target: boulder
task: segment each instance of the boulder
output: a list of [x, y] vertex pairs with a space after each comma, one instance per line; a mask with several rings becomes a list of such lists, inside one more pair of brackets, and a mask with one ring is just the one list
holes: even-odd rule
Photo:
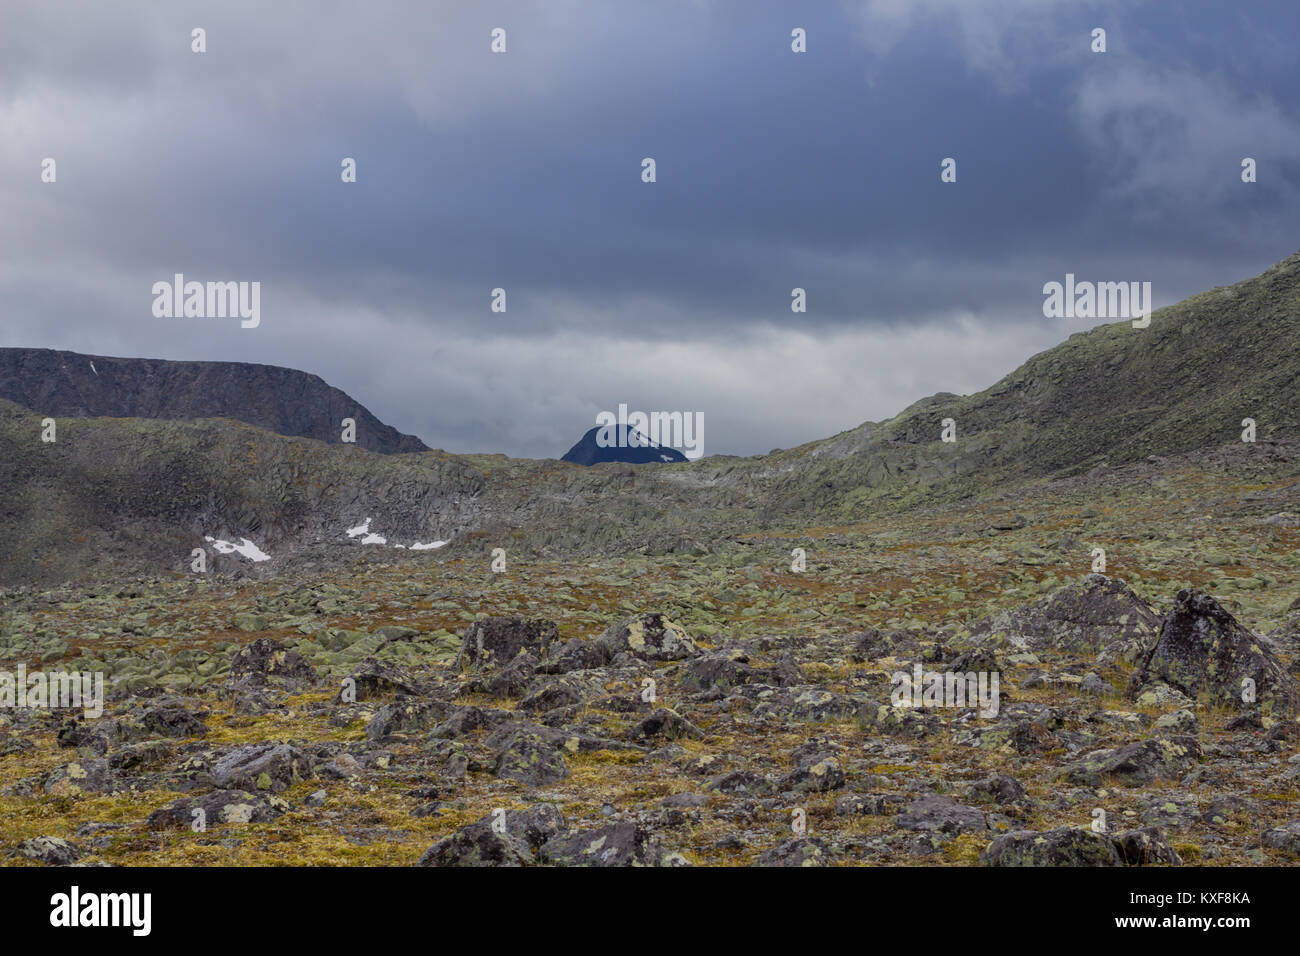
[[220, 789], [198, 796], [184, 797], [151, 813], [145, 823], [152, 828], [193, 828], [197, 823], [205, 827], [215, 824], [239, 824], [269, 822], [289, 810], [288, 802], [279, 797], [265, 793], [254, 794], [242, 789]]
[[569, 772], [561, 750], [544, 735], [521, 728], [510, 734], [497, 750], [493, 771], [497, 776], [515, 780], [531, 786], [541, 786], [555, 783], [567, 777]]
[[1262, 837], [1262, 842], [1265, 847], [1282, 850], [1291, 854], [1300, 856], [1300, 818], [1265, 831]]
[[541, 847], [540, 856], [544, 863], [561, 866], [633, 867], [684, 865], [686, 861], [676, 854], [667, 854], [650, 840], [646, 831], [632, 823], [620, 822], [592, 830], [573, 832], [552, 837]]
[[367, 737], [372, 740], [379, 740], [392, 735], [428, 731], [449, 717], [454, 706], [443, 701], [411, 697], [400, 697], [379, 709], [367, 724], [366, 729]]
[[224, 789], [282, 792], [300, 780], [312, 779], [313, 773], [312, 761], [307, 753], [289, 744], [264, 742], [236, 747], [219, 758], [210, 769], [210, 778], [214, 786]]
[[828, 865], [830, 854], [828, 845], [817, 837], [801, 837], [788, 840], [762, 853], [753, 865], [760, 867], [816, 867]]
[[14, 852], [17, 856], [49, 865], [62, 866], [70, 865], [80, 858], [82, 854], [81, 850], [68, 841], [61, 838], [49, 836], [36, 836], [23, 841]]
[[980, 832], [989, 829], [986, 814], [981, 810], [963, 805], [947, 797], [934, 794], [927, 794], [917, 799], [906, 807], [896, 820], [900, 829], [935, 832], [954, 835], [966, 832]]
[[45, 783], [44, 789], [47, 794], [58, 795], [81, 793], [98, 793], [107, 794], [117, 792], [122, 788], [112, 772], [109, 762], [102, 758], [69, 763], [52, 771]]
[[980, 864], [988, 866], [1011, 867], [1084, 867], [1123, 866], [1123, 860], [1113, 841], [1105, 835], [1074, 827], [1063, 827], [1046, 831], [1015, 831], [996, 838], [981, 855]]
[[1157, 641], [1130, 681], [1129, 695], [1138, 698], [1148, 685], [1163, 683], [1205, 705], [1224, 706], [1240, 711], [1259, 709], [1262, 713], [1293, 714], [1300, 710], [1300, 684], [1265, 645], [1207, 593], [1193, 588], [1181, 590], [1162, 624]]
[[[406, 668], [374, 660], [368, 660], [359, 669], [349, 676], [355, 695], [355, 702], [384, 696], [416, 696], [424, 692], [424, 688], [411, 674]], [[340, 701], [344, 692], [340, 689]]]
[[558, 626], [550, 620], [503, 616], [493, 616], [469, 624], [463, 635], [463, 645], [456, 665], [463, 670], [472, 671], [501, 668], [507, 665], [522, 652], [528, 652], [542, 658], [552, 642], [558, 639]]
[[500, 813], [495, 811], [464, 827], [429, 847], [417, 862], [417, 866], [521, 866], [537, 864], [538, 849], [548, 840], [566, 830], [565, 818], [555, 806], [543, 802], [521, 811], [511, 810]]
[[823, 752], [801, 757], [793, 771], [780, 782], [781, 791], [806, 792], [827, 792], [843, 788], [846, 782], [846, 777], [840, 761], [833, 753]]
[[1177, 781], [1195, 768], [1202, 753], [1195, 737], [1175, 735], [1136, 742], [1112, 749], [1098, 751], [1068, 765], [1057, 773], [1069, 782], [1084, 786], [1101, 787], [1113, 782], [1128, 786], [1142, 786], [1159, 780]]
[[1006, 647], [1011, 652], [1053, 650], [1095, 654], [1098, 665], [1138, 661], [1154, 643], [1160, 624], [1159, 615], [1122, 579], [1112, 579], [1099, 574], [1089, 574], [1080, 581], [1069, 584], [1037, 602], [990, 616], [975, 624], [964, 642]]
[[681, 626], [673, 622], [660, 613], [644, 613], [610, 626], [597, 640], [607, 659], [611, 659], [620, 653], [627, 652], [640, 659], [658, 661], [676, 661], [698, 656], [701, 652], [693, 640]]
[[140, 721], [147, 730], [164, 737], [184, 737], [205, 735], [208, 731], [207, 725], [197, 716], [182, 706], [165, 704], [147, 710]]
[[222, 689], [224, 696], [234, 700], [237, 710], [244, 713], [259, 714], [273, 709], [281, 696], [302, 692], [315, 684], [316, 676], [312, 667], [295, 649], [283, 647], [280, 642], [267, 638], [259, 638], [238, 650], [233, 656], [229, 673]]
[[1183, 861], [1165, 840], [1160, 830], [1153, 825], [1140, 829], [1125, 831], [1112, 836], [1112, 840], [1121, 857], [1127, 865], [1142, 865], [1161, 864], [1179, 866]]

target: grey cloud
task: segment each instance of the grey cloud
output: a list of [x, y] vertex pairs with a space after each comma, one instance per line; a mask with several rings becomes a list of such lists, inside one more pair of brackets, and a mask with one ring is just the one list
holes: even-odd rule
[[[710, 452], [763, 452], [889, 415], [930, 391], [978, 389], [1069, 332], [1041, 319], [1041, 284], [1072, 273], [1154, 281], [1157, 304], [1248, 275], [1293, 252], [1297, 118], [1283, 95], [1294, 69], [1263, 45], [1265, 70], [1243, 78], [1241, 50], [1261, 35], [1256, 23], [1215, 46], [1223, 24], [1184, 17], [1174, 33], [1150, 6], [1031, 4], [1025, 0], [874, 2], [796, 9], [774, 3], [308, 3], [8, 4], [0, 14], [0, 344], [60, 347], [101, 353], [269, 362], [318, 372], [403, 430], [450, 449], [559, 456], [602, 409], [628, 405], [706, 412]], [[193, 278], [262, 281], [262, 327], [152, 318], [150, 285], [179, 271]], [[1248, 141], [1271, 179], [1249, 194], [1214, 179]], [[1076, 40], [1096, 9], [1112, 17], [1112, 60], [1088, 60]], [[60, 181], [47, 187], [36, 178], [41, 157], [57, 157]], [[807, 26], [811, 52], [789, 53], [789, 27]], [[510, 53], [488, 54], [488, 30], [507, 27]], [[938, 183], [939, 159], [958, 157], [959, 184]], [[639, 183], [642, 156], [660, 161], [660, 182]], [[341, 157], [358, 159], [359, 183], [338, 182]], [[209, 53], [189, 53], [189, 29], [207, 28]], [[792, 287], [808, 289], [809, 313], [789, 312]], [[489, 313], [488, 295], [505, 286], [510, 311]], [[1152, 134], [1164, 136], [1174, 155], [1145, 147]]]

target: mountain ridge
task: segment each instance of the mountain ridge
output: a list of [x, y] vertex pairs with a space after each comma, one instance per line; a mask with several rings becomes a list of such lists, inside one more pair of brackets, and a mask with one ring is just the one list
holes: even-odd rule
[[256, 363], [113, 357], [41, 348], [0, 348], [0, 397], [54, 418], [145, 418], [187, 421], [205, 418], [230, 418], [279, 434], [340, 443], [344, 417], [356, 421], [356, 446], [381, 454], [427, 452], [425, 443], [382, 422], [359, 402], [312, 373], [286, 367]]
[[[1039, 353], [983, 391], [965, 397], [943, 392], [912, 404], [893, 417], [789, 449], [746, 458], [716, 456], [650, 469], [615, 462], [579, 468], [566, 462], [438, 452], [372, 456], [302, 437], [282, 437], [248, 425], [216, 420], [76, 419], [60, 421], [57, 445], [39, 442], [39, 417], [0, 399], [0, 488], [8, 491], [0, 508], [0, 583], [84, 575], [110, 558], [115, 567], [184, 571], [190, 551], [210, 536], [234, 541], [246, 535], [274, 557], [259, 574], [298, 552], [349, 544], [344, 530], [372, 518], [374, 531], [395, 541], [449, 541], [451, 550], [497, 544], [544, 555], [689, 551], [762, 533], [854, 524], [875, 516], [965, 500], [988, 500], [1041, 481], [1087, 477], [1163, 458], [1220, 460], [1246, 474], [1290, 475], [1300, 420], [1300, 258], [1298, 253], [1256, 277], [1156, 310], [1149, 329], [1133, 329], [1128, 322], [1098, 326]], [[1241, 420], [1256, 419], [1258, 444], [1240, 442]], [[956, 442], [941, 441], [943, 419], [955, 420]]]
[[[561, 457], [561, 461], [587, 466], [599, 463], [623, 463], [636, 464], [685, 462], [689, 459], [675, 448], [653, 444], [637, 430], [627, 425], [614, 425], [616, 444], [605, 446], [600, 445], [599, 434], [604, 428], [599, 425], [590, 429]], [[633, 435], [638, 443], [632, 442]]]

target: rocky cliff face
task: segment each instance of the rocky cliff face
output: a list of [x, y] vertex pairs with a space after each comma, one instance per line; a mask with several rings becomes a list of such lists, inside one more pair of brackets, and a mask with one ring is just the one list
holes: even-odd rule
[[198, 362], [106, 357], [46, 349], [0, 348], [0, 397], [42, 414], [58, 418], [104, 417], [185, 420], [229, 418], [280, 434], [339, 443], [344, 417], [356, 421], [356, 445], [367, 450], [387, 454], [429, 450], [417, 437], [403, 434], [378, 419], [356, 400], [312, 374], [278, 366], [229, 362]]

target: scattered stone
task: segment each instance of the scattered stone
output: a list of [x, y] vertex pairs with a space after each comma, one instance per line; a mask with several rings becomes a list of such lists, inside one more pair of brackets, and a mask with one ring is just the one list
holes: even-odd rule
[[1161, 780], [1177, 780], [1194, 769], [1201, 755], [1201, 750], [1196, 739], [1189, 736], [1170, 736], [1132, 743], [1118, 748], [1100, 751], [1068, 765], [1060, 771], [1060, 775], [1069, 782], [1085, 786], [1103, 786], [1112, 781], [1128, 786], [1140, 786]]
[[1140, 829], [1122, 832], [1114, 835], [1112, 839], [1123, 861], [1128, 865], [1148, 865], [1157, 864], [1178, 866], [1183, 864], [1179, 856], [1165, 840], [1160, 830], [1155, 825]]
[[215, 762], [210, 772], [211, 781], [217, 788], [281, 792], [300, 781], [313, 778], [312, 759], [303, 751], [290, 745], [266, 742], [236, 747]]
[[510, 810], [502, 812], [494, 811], [432, 845], [419, 859], [416, 866], [520, 866], [535, 865], [538, 861], [538, 850], [550, 839], [566, 830], [565, 818], [555, 806], [543, 803], [532, 806], [522, 811]]
[[544, 736], [525, 729], [517, 729], [500, 746], [497, 752], [493, 770], [497, 776], [515, 780], [530, 786], [543, 786], [563, 780], [570, 774], [560, 749]]
[[152, 828], [193, 828], [197, 825], [204, 827], [220, 824], [240, 824], [269, 822], [289, 810], [288, 802], [267, 792], [255, 794], [239, 789], [221, 789], [194, 797], [184, 797], [150, 814], [145, 824]]
[[679, 854], [667, 854], [650, 840], [646, 831], [633, 823], [621, 822], [595, 829], [554, 836], [541, 847], [540, 856], [542, 861], [551, 865], [616, 867], [629, 866], [682, 866], [688, 864]]
[[986, 813], [975, 808], [962, 805], [950, 798], [934, 794], [927, 794], [912, 802], [898, 817], [897, 824], [901, 829], [935, 832], [954, 835], [966, 832], [980, 832], [989, 829]]
[[499, 668], [507, 665], [522, 652], [528, 652], [542, 658], [552, 642], [558, 639], [558, 628], [554, 622], [543, 619], [526, 619], [518, 617], [494, 616], [470, 624], [464, 632], [462, 649], [456, 665], [463, 670], [473, 671]]
[[1267, 830], [1263, 833], [1262, 842], [1265, 847], [1281, 850], [1294, 855], [1300, 855], [1300, 819], [1297, 819]]
[[82, 855], [82, 851], [73, 844], [61, 838], [49, 836], [38, 836], [27, 839], [20, 844], [15, 852], [17, 856], [54, 866], [67, 866], [78, 860]]
[[1074, 867], [1123, 866], [1123, 859], [1113, 841], [1104, 835], [1080, 828], [1064, 827], [1047, 831], [1014, 831], [996, 838], [982, 854], [980, 860], [981, 864], [988, 866], [1019, 867]]

